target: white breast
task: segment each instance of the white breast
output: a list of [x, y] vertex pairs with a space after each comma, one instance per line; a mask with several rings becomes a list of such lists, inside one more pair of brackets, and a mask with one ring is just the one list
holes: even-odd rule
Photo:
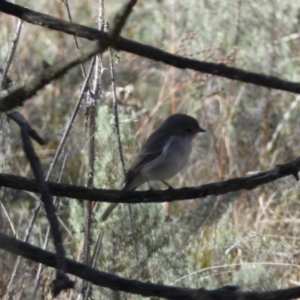
[[143, 168], [142, 173], [146, 177], [150, 180], [159, 181], [168, 179], [174, 176], [179, 172], [180, 172], [187, 162], [192, 148], [191, 141], [192, 143], [192, 137], [185, 137], [171, 136], [169, 140], [166, 144], [161, 154], [155, 159], [149, 163]]

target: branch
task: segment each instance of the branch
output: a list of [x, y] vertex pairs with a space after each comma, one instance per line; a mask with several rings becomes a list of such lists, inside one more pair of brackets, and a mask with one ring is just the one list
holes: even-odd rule
[[19, 19], [18, 23], [17, 28], [12, 41], [12, 46], [9, 53], [8, 57], [3, 67], [2, 79], [0, 79], [0, 90], [3, 89], [8, 89], [6, 88], [7, 84], [7, 77], [8, 71], [13, 60], [14, 55], [16, 50], [20, 35], [23, 21]]
[[46, 183], [45, 178], [40, 161], [34, 150], [34, 148], [30, 139], [30, 134], [32, 137], [32, 132], [34, 132], [33, 136], [34, 136], [38, 141], [40, 137], [32, 129], [22, 115], [16, 112], [10, 113], [10, 117], [14, 119], [19, 126], [20, 127], [21, 137], [23, 145], [23, 149], [28, 160], [37, 182], [38, 187], [50, 226], [56, 252], [56, 259], [57, 271], [55, 280], [53, 280], [52, 284], [52, 288], [54, 296], [57, 296], [62, 290], [74, 287], [74, 282], [69, 279], [65, 274], [65, 250], [63, 246], [62, 236], [59, 227], [59, 223], [57, 217], [55, 213], [55, 209], [49, 189]]
[[27, 121], [22, 114], [17, 111], [11, 111], [7, 113], [7, 117], [15, 121], [20, 127], [20, 128], [26, 126], [27, 130], [29, 136], [41, 145], [44, 145], [45, 143], [44, 141], [39, 135], [30, 125]]
[[[114, 45], [118, 36], [122, 29], [132, 9], [136, 2], [136, 0], [131, 0], [126, 3], [121, 11], [117, 15], [111, 30], [99, 41], [95, 45], [86, 47], [86, 49], [80, 54], [73, 55], [69, 58], [64, 58], [53, 65], [45, 69], [32, 80], [21, 88], [16, 89], [6, 96], [1, 98], [0, 99], [0, 112], [8, 111], [20, 105], [27, 99], [36, 94], [36, 92], [55, 79], [59, 77], [75, 66], [86, 61], [96, 54], [98, 53], [102, 53], [110, 46]], [[30, 10], [23, 8], [20, 6], [15, 6], [11, 7], [11, 3], [4, 1], [0, 6], [0, 12], [2, 8], [11, 8], [13, 12], [17, 12], [21, 13], [24, 9], [24, 16]], [[54, 23], [61, 20], [40, 14], [41, 15], [48, 20], [54, 20]], [[34, 18], [35, 13], [33, 11], [33, 17], [38, 24], [42, 24], [42, 21], [37, 18]], [[61, 21], [64, 23], [71, 24], [65, 21]], [[95, 38], [99, 40], [99, 37]]]
[[[299, 94], [300, 92], [300, 83], [284, 80], [274, 76], [267, 75], [251, 72], [236, 68], [227, 66], [223, 64], [218, 64], [200, 61], [186, 58], [169, 53], [150, 46], [119, 37], [116, 42], [115, 47], [119, 50], [124, 51], [138, 55], [155, 61], [159, 61], [172, 66], [182, 69], [189, 69], [222, 77], [247, 83], [251, 83], [256, 85]], [[0, 11], [17, 17], [27, 22], [44, 27], [91, 40], [96, 40], [98, 39], [104, 42], [108, 40], [108, 35], [104, 32], [74, 23], [69, 22], [24, 8], [18, 5], [13, 4], [3, 0], [1, 0]]]
[[[135, 280], [130, 280], [111, 274], [99, 271], [89, 267], [84, 264], [68, 259], [66, 259], [66, 272], [97, 285], [117, 290], [145, 296], [157, 296], [176, 299], [194, 299], [192, 298], [187, 298], [188, 294], [195, 293], [199, 290], [177, 288], [140, 282]], [[55, 254], [37, 247], [0, 233], [0, 248], [9, 252], [48, 266], [56, 269], [56, 256]], [[201, 289], [201, 290], [203, 294], [208, 293]]]
[[28, 82], [27, 84], [20, 88], [18, 88], [13, 91], [6, 96], [0, 98], [0, 112], [8, 111], [18, 106], [21, 106], [24, 101], [33, 96], [42, 88], [53, 80], [59, 77], [73, 67], [82, 62], [84, 62], [96, 54], [103, 51], [108, 47], [108, 43], [101, 47], [98, 42], [92, 46], [90, 46], [83, 51], [80, 55], [77, 54], [67, 58], [64, 58], [53, 65], [45, 69], [33, 79]]
[[[220, 182], [212, 183], [194, 187], [175, 189], [161, 190], [137, 191], [107, 190], [103, 189], [90, 188], [79, 186], [75, 186], [50, 182], [47, 183], [52, 195], [69, 198], [90, 200], [99, 202], [120, 203], [129, 203], [133, 204], [142, 203], [154, 203], [169, 202], [199, 198], [204, 198], [210, 195], [218, 195], [241, 190], [250, 190], [262, 185], [272, 182], [284, 177], [292, 175], [298, 181], [298, 173], [300, 169], [300, 157], [289, 163], [280, 165], [273, 169], [263, 172], [259, 172], [254, 175], [232, 179]], [[39, 191], [35, 180], [25, 178], [8, 174], [0, 174], [0, 186], [11, 188], [19, 190], [24, 190], [38, 193]]]
[[[209, 291], [204, 289], [194, 289], [175, 287], [150, 283], [146, 283], [139, 281], [126, 279], [113, 274], [102, 272], [70, 259], [66, 259], [66, 272], [99, 286], [134, 294], [138, 294], [147, 297], [157, 297], [170, 299], [213, 300], [235, 300], [239, 299], [248, 300], [285, 300], [294, 299], [300, 297], [300, 287], [264, 292], [243, 292], [238, 290], [237, 287], [229, 286], [214, 290]], [[0, 234], [0, 248], [16, 255], [18, 255], [56, 269], [56, 256], [55, 254], [1, 233]]]

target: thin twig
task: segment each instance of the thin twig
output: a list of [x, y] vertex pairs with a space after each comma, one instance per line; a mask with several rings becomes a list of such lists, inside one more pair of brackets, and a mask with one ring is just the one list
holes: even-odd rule
[[70, 132], [73, 126], [78, 113], [87, 88], [89, 80], [91, 76], [93, 69], [95, 58], [93, 58], [90, 64], [90, 66], [86, 77], [83, 83], [79, 97], [75, 106], [72, 114], [68, 124], [61, 139], [58, 147], [49, 169], [47, 179], [48, 177], [52, 171], [62, 151]]
[[2, 74], [2, 78], [0, 82], [0, 90], [5, 87], [4, 86], [7, 74], [13, 59], [13, 57], [15, 53], [19, 39], [22, 27], [23, 21], [20, 19], [19, 18], [15, 34], [14, 35], [12, 42], [12, 46], [10, 52], [6, 61], [4, 65]]
[[[95, 159], [96, 155], [95, 150], [95, 134], [97, 130], [96, 126], [97, 104], [97, 100], [99, 96], [99, 90], [100, 82], [99, 82], [102, 71], [99, 67], [99, 54], [95, 58], [94, 71], [93, 90], [92, 88], [93, 99], [90, 103], [90, 105], [87, 109], [87, 117], [89, 121], [88, 132], [89, 151], [88, 156], [88, 164], [87, 183], [87, 187], [94, 187], [94, 181]], [[93, 233], [92, 229], [93, 215], [93, 203], [90, 201], [85, 201], [84, 204], [85, 217], [84, 234], [84, 243], [83, 260], [85, 264], [90, 266], [92, 264], [91, 257], [91, 247], [93, 243]], [[82, 289], [83, 299], [86, 300], [90, 297], [92, 292], [91, 285], [84, 281], [83, 281], [82, 285], [83, 285]]]
[[[94, 87], [92, 92], [93, 96], [90, 106], [88, 108], [88, 118], [89, 122], [88, 133], [89, 151], [88, 158], [89, 159], [88, 166], [87, 183], [87, 187], [93, 187], [94, 177], [94, 171], [95, 149], [95, 131], [96, 133], [95, 116], [96, 112], [95, 105], [96, 105], [95, 92], [97, 92], [97, 88]], [[84, 243], [83, 260], [87, 265], [90, 265], [90, 249], [92, 241], [91, 231], [92, 223], [92, 202], [85, 202], [85, 231], [84, 235], [85, 239]], [[97, 61], [97, 57], [95, 57], [94, 62], [93, 69], [95, 69], [95, 65]]]
[[[114, 54], [114, 50], [111, 46], [109, 52], [110, 67], [111, 83], [112, 87], [113, 105], [116, 132], [117, 136], [118, 146], [120, 159], [122, 166], [124, 176], [126, 176], [126, 170], [123, 153], [121, 137], [119, 122], [118, 107], [118, 102], [116, 92], [116, 83], [115, 76], [113, 58]], [[134, 230], [132, 213], [132, 209], [130, 203], [128, 206], [129, 220], [129, 222], [131, 234], [131, 236], [133, 243], [135, 255], [136, 260], [139, 261], [138, 250], [137, 242]]]
[[106, 50], [110, 44], [109, 40], [105, 43], [100, 45], [97, 41], [93, 46], [89, 46], [86, 50], [82, 52], [82, 55], [70, 55], [70, 58], [67, 59], [65, 58], [51, 66], [45, 69], [38, 75], [34, 79], [30, 80], [27, 84], [20, 88], [18, 88], [0, 99], [0, 111], [7, 111], [21, 105], [26, 100], [35, 95], [37, 91], [75, 66], [82, 62], [86, 61], [96, 54], [102, 52]]
[[[68, 0], [61, 0], [64, 4], [66, 8], [69, 20], [71, 21], [69, 22], [73, 22], [69, 6]], [[79, 53], [80, 53], [79, 46], [76, 35], [73, 35], [75, 46]], [[83, 75], [83, 78], [86, 78], [86, 73], [83, 63], [80, 63], [80, 67]]]
[[[104, 230], [100, 228], [100, 231], [98, 235], [97, 240], [95, 244], [94, 250], [91, 261], [91, 266], [95, 268], [97, 260], [100, 252], [103, 238], [104, 234]], [[98, 28], [102, 30], [103, 30], [105, 25], [104, 10], [104, 2], [103, 0], [99, 0], [98, 13]], [[100, 54], [98, 58], [98, 64], [97, 71], [99, 68], [98, 74], [99, 74], [101, 78], [104, 70], [102, 59], [102, 55]], [[100, 77], [98, 81], [99, 85], [98, 90], [100, 94], [99, 96], [100, 96], [102, 91], [101, 84], [101, 79]]]
[[295, 111], [296, 106], [299, 104], [300, 100], [300, 96], [296, 96], [294, 100], [290, 105], [289, 109], [286, 111], [282, 117], [282, 120], [277, 124], [276, 128], [273, 132], [271, 139], [267, 144], [266, 148], [269, 153], [272, 150], [275, 143], [285, 123], [290, 119], [291, 115], [291, 113]]
[[9, 226], [12, 232], [15, 237], [18, 237], [16, 231], [14, 227], [14, 225], [5, 207], [2, 202], [1, 200], [0, 202], [0, 208], [3, 212], [4, 215], [6, 219], [9, 224]]
[[123, 172], [124, 176], [126, 175], [126, 170], [123, 152], [122, 148], [122, 144], [120, 130], [119, 122], [118, 107], [118, 102], [116, 92], [115, 76], [114, 69], [113, 57], [114, 55], [114, 50], [111, 46], [110, 49], [109, 54], [110, 68], [111, 82], [112, 88], [113, 106], [115, 125], [117, 137], [119, 154]]

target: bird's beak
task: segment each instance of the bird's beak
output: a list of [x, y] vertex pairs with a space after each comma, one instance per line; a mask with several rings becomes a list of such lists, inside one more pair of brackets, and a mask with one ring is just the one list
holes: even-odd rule
[[199, 132], [206, 132], [204, 129], [199, 126], [198, 131]]

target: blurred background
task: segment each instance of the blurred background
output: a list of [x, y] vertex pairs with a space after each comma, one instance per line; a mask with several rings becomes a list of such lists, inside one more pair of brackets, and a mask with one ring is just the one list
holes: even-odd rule
[[[107, 204], [94, 205], [93, 231], [95, 242], [103, 229], [102, 245], [96, 267], [100, 270], [139, 280], [193, 288], [215, 288], [225, 285], [240, 285], [243, 289], [268, 290], [299, 285], [300, 278], [299, 211], [299, 185], [293, 177], [287, 177], [251, 191], [243, 191], [220, 196], [168, 204], [132, 205], [133, 239], [131, 232], [127, 205], [120, 205], [103, 226], [98, 221]], [[265, 88], [187, 70], [182, 70], [124, 52], [114, 52], [113, 57], [118, 99], [118, 107], [123, 153], [127, 168], [149, 134], [170, 114], [178, 112], [193, 115], [207, 132], [198, 136], [194, 142], [194, 149], [188, 167], [168, 182], [175, 188], [199, 185], [244, 176], [249, 172], [265, 170], [295, 158], [300, 154], [299, 95]], [[213, 0], [207, 1], [150, 0], [138, 2], [123, 31], [122, 36], [175, 54], [208, 62], [221, 63], [254, 72], [268, 74], [292, 81], [299, 81], [300, 51], [300, 7], [297, 1], [280, 0], [270, 1]], [[47, 142], [46, 147], [34, 144], [46, 174], [77, 101], [84, 79], [79, 65], [40, 91], [19, 110]], [[103, 56], [103, 72], [101, 80], [101, 94], [97, 102], [96, 133], [95, 188], [120, 189], [124, 177], [118, 146], [114, 120], [109, 57], [106, 52]], [[72, 36], [24, 23], [14, 59], [9, 74], [15, 86], [21, 86], [37, 75], [45, 61], [49, 64], [77, 52]], [[88, 142], [86, 109], [82, 106], [50, 181], [58, 181], [63, 163], [62, 183], [86, 185], [88, 173]], [[0, 224], [2, 232], [22, 238], [39, 196], [31, 193], [1, 188]], [[33, 178], [30, 167], [23, 153], [18, 127], [2, 115], [0, 126], [0, 172]], [[60, 199], [58, 210], [68, 257], [79, 260], [83, 244], [84, 210], [81, 202], [73, 199]], [[93, 0], [81, 1], [73, 0], [68, 3], [73, 22], [97, 28], [98, 2]], [[17, 26], [17, 19], [1, 13], [0, 28], [0, 65], [4, 64], [10, 50], [12, 38]], [[69, 20], [64, 1], [15, 1], [15, 3], [46, 14]], [[21, 288], [13, 294], [14, 299], [26, 299], [31, 292], [29, 283], [35, 278], [37, 265], [24, 260], [17, 273], [16, 281]], [[0, 295], [5, 295], [15, 259], [13, 255], [0, 251]], [[42, 210], [35, 223], [29, 242], [39, 246], [43, 244], [48, 222]], [[140, 299], [139, 296], [115, 293], [95, 286], [92, 291], [97, 299]], [[53, 269], [44, 269], [38, 297], [49, 297], [49, 284], [54, 273]], [[110, 22], [124, 1], [104, 1], [105, 19]], [[62, 299], [74, 299], [77, 291], [63, 294]], [[79, 47], [86, 46], [88, 41], [78, 38]], [[154, 187], [161, 189], [167, 188], [159, 183]], [[47, 248], [53, 250], [52, 241]]]

